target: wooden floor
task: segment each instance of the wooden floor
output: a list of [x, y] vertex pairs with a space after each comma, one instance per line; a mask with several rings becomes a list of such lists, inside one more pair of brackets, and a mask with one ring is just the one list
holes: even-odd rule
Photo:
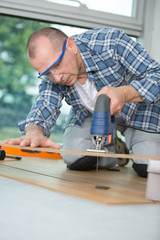
[[[62, 160], [47, 159], [39, 158], [31, 158], [23, 157], [21, 161], [5, 159], [4, 161], [0, 161], [0, 175], [23, 182], [46, 188], [54, 191], [59, 192], [70, 195], [76, 197], [100, 203], [109, 205], [134, 204], [139, 204], [154, 203], [154, 202], [145, 200], [146, 183], [146, 179], [138, 177], [135, 173], [131, 167], [131, 164], [129, 164], [125, 167], [119, 167], [120, 171], [110, 171], [104, 170], [94, 171], [88, 171], [84, 172], [68, 170]], [[107, 190], [101, 189], [97, 189], [96, 186], [105, 186], [110, 188]]]

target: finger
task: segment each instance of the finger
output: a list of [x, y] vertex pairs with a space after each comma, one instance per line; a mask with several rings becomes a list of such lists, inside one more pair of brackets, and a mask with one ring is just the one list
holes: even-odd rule
[[50, 139], [46, 138], [47, 137], [44, 137], [40, 138], [36, 139], [38, 138], [32, 138], [30, 144], [31, 147], [48, 147], [46, 148], [51, 147], [57, 149], [58, 149], [62, 146], [58, 144], [57, 144]]
[[50, 139], [48, 139], [40, 145], [43, 147], [50, 147], [54, 149], [60, 149], [61, 147], [61, 145], [56, 143]]
[[24, 137], [24, 138], [20, 140], [22, 141], [18, 144], [22, 147], [30, 146], [31, 142], [31, 139], [29, 138]]
[[19, 145], [22, 139], [23, 138], [11, 138], [13, 139], [9, 139], [2, 141], [6, 144], [17, 145]]
[[42, 146], [42, 142], [45, 140], [42, 138], [37, 139], [37, 137], [34, 138], [31, 138], [30, 145], [30, 147], [34, 147], [32, 148], [37, 147], [41, 147]]

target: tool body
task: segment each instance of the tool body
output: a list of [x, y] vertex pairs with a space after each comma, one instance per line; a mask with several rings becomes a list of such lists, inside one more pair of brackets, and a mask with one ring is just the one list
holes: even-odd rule
[[95, 145], [95, 150], [100, 151], [104, 151], [103, 149], [107, 150], [107, 146], [114, 144], [116, 136], [116, 123], [115, 116], [111, 116], [110, 111], [110, 98], [103, 94], [102, 94], [98, 96], [98, 97], [95, 104], [93, 115], [91, 123], [91, 127], [90, 132], [92, 136], [92, 140], [94, 145]]

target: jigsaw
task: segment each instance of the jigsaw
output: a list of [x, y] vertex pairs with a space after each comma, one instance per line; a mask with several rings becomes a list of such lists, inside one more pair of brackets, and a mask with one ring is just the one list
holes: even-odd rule
[[111, 116], [110, 111], [110, 98], [103, 94], [99, 95], [96, 101], [92, 118], [90, 132], [92, 136], [92, 140], [94, 145], [95, 145], [95, 149], [87, 149], [88, 151], [107, 152], [108, 152], [107, 146], [111, 145], [115, 143], [116, 133], [116, 121], [115, 116]]

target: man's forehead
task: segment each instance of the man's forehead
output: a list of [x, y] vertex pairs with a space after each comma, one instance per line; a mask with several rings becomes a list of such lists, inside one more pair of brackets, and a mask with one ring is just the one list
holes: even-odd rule
[[52, 44], [50, 40], [48, 40], [50, 39], [45, 36], [41, 36], [35, 40], [35, 44], [38, 46], [44, 46], [45, 47], [47, 43], [48, 46], [52, 46]]
[[39, 54], [45, 54], [43, 55], [48, 54], [46, 55], [50, 54], [49, 55], [51, 54], [53, 55], [57, 52], [53, 50], [55, 49], [54, 48], [52, 44], [48, 38], [44, 36], [43, 36], [38, 39], [37, 40], [35, 43], [36, 49], [36, 56], [39, 52]]

